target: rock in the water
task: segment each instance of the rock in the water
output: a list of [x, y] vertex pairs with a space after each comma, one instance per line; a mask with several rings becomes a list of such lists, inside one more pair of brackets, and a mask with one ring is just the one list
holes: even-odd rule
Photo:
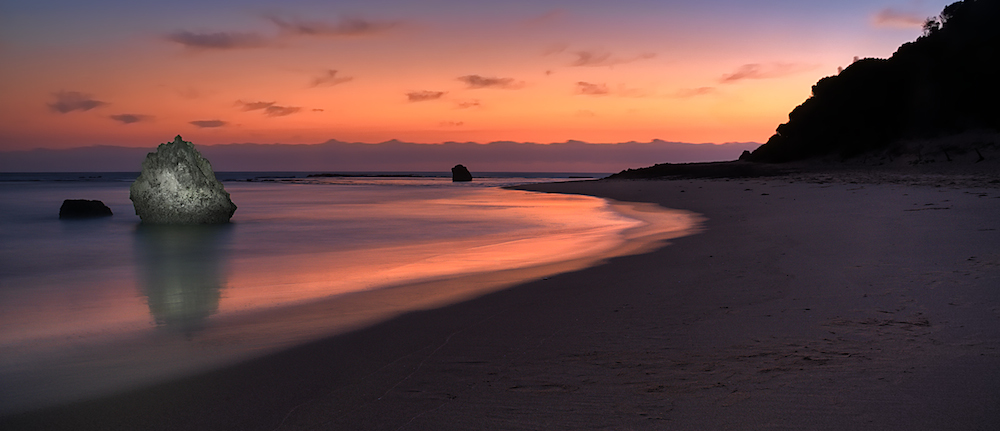
[[63, 202], [60, 208], [59, 215], [59, 219], [90, 218], [112, 216], [113, 214], [110, 208], [101, 201], [97, 200], [68, 199]]
[[453, 182], [463, 182], [472, 181], [473, 177], [469, 171], [464, 165], [458, 164], [452, 168]]
[[229, 193], [225, 191], [222, 183], [217, 180], [209, 162], [197, 151], [192, 143], [185, 141], [178, 135], [173, 142], [160, 144], [155, 153], [149, 153], [142, 164], [142, 171], [130, 188], [130, 198], [133, 202], [136, 213], [144, 223], [163, 224], [208, 224], [228, 222], [237, 208], [230, 199]]

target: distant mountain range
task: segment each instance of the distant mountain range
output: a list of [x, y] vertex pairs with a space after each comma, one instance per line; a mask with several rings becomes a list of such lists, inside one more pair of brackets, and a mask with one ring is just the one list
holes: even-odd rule
[[[198, 146], [199, 151], [212, 163], [214, 170], [222, 172], [239, 171], [402, 172], [447, 172], [455, 164], [464, 164], [473, 172], [559, 172], [610, 173], [664, 162], [679, 163], [733, 160], [745, 150], [754, 150], [759, 143], [694, 144], [662, 141], [594, 144], [577, 141], [547, 144], [509, 142], [420, 144], [392, 141], [375, 144], [349, 143], [331, 140], [324, 143], [307, 145], [271, 144], [238, 144]], [[146, 154], [156, 149], [112, 146], [93, 146], [67, 149], [41, 149], [0, 152], [0, 172], [138, 172]]]

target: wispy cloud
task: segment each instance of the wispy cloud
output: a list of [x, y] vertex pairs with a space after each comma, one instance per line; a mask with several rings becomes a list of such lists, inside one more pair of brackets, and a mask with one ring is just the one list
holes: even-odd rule
[[446, 94], [446, 92], [440, 91], [414, 91], [406, 94], [407, 98], [409, 102], [419, 102], [435, 100], [439, 99]]
[[56, 112], [63, 113], [68, 113], [74, 111], [86, 111], [103, 106], [108, 105], [108, 103], [94, 99], [92, 95], [74, 91], [61, 91], [54, 94], [56, 100], [52, 103], [48, 103], [49, 108]]
[[193, 87], [188, 87], [180, 89], [176, 89], [175, 92], [179, 97], [190, 100], [197, 99], [203, 96], [202, 92], [197, 89]]
[[640, 88], [631, 88], [624, 84], [618, 84], [614, 89], [605, 83], [596, 83], [581, 81], [575, 82], [575, 94], [593, 96], [610, 96], [634, 98], [649, 97], [653, 92]]
[[366, 36], [381, 33], [399, 26], [401, 23], [397, 21], [376, 21], [355, 17], [345, 17], [334, 23], [319, 21], [308, 21], [296, 19], [286, 19], [271, 15], [266, 17], [285, 34], [305, 36], [352, 37]]
[[576, 59], [570, 63], [570, 66], [581, 67], [610, 67], [616, 65], [654, 58], [657, 54], [653, 53], [643, 53], [629, 57], [621, 57], [613, 55], [612, 52], [596, 50], [582, 50], [573, 52], [576, 57]]
[[546, 47], [542, 52], [542, 56], [548, 56], [552, 55], [559, 54], [566, 51], [569, 47], [569, 45], [565, 43], [555, 43]]
[[152, 120], [153, 116], [138, 114], [120, 114], [116, 115], [110, 115], [109, 118], [120, 122], [124, 124], [132, 124], [134, 123]]
[[464, 125], [464, 121], [443, 121], [438, 124], [442, 127], [460, 127]]
[[321, 76], [314, 78], [311, 84], [311, 87], [325, 86], [326, 87], [332, 86], [348, 82], [354, 79], [351, 77], [338, 77], [338, 70], [328, 69]]
[[733, 72], [722, 76], [719, 82], [726, 83], [731, 83], [747, 79], [766, 79], [779, 77], [797, 73], [815, 68], [816, 66], [793, 63], [780, 63], [764, 64], [752, 63], [742, 65]]
[[277, 102], [266, 102], [262, 101], [254, 102], [245, 102], [239, 99], [236, 103], [237, 106], [240, 106], [243, 111], [247, 111], [260, 110], [273, 106]]
[[729, 74], [723, 75], [720, 82], [733, 82], [744, 79], [758, 79], [766, 77], [762, 67], [760, 64], [744, 64], [735, 71]]
[[610, 52], [588, 51], [577, 51], [572, 53], [578, 57], [569, 65], [574, 66], [601, 66], [608, 65], [610, 62], [612, 54]]
[[697, 88], [690, 88], [677, 90], [674, 94], [675, 97], [682, 98], [686, 98], [700, 96], [710, 94], [716, 91], [716, 87], [699, 87]]
[[469, 109], [479, 107], [481, 104], [479, 100], [471, 100], [467, 101], [458, 102], [455, 106], [459, 109]]
[[[320, 21], [310, 21], [269, 15], [264, 17], [277, 27], [281, 35], [288, 36], [294, 36], [359, 37], [381, 33], [401, 25], [399, 21], [376, 21], [353, 17], [347, 17], [332, 23]], [[278, 36], [265, 36], [255, 32], [196, 32], [180, 30], [163, 36], [168, 41], [173, 42], [192, 50], [225, 50], [255, 48], [259, 48], [273, 45]]]
[[600, 83], [598, 84], [580, 81], [576, 83], [576, 90], [577, 94], [599, 96], [608, 95], [610, 91], [606, 84]]
[[189, 49], [198, 50], [229, 50], [234, 49], [257, 48], [266, 46], [270, 43], [266, 38], [256, 33], [219, 32], [211, 33], [196, 33], [188, 31], [177, 31], [166, 36], [166, 40], [180, 44]]
[[564, 9], [554, 9], [537, 16], [528, 19], [522, 22], [521, 26], [525, 28], [540, 28], [549, 26], [562, 19], [568, 14]]
[[202, 128], [215, 128], [224, 126], [228, 124], [226, 121], [218, 120], [198, 120], [194, 121], [190, 121], [189, 123], [197, 127]]
[[274, 117], [290, 115], [298, 112], [303, 108], [299, 107], [289, 107], [276, 105], [276, 102], [256, 101], [258, 102], [246, 102], [239, 100], [235, 103], [244, 111], [250, 111], [263, 110], [264, 115]]
[[884, 8], [872, 16], [872, 23], [877, 27], [906, 28], [922, 28], [926, 18], [914, 12], [901, 11], [891, 8]]
[[623, 97], [639, 98], [648, 96], [652, 93], [650, 91], [639, 88], [630, 88], [623, 84], [619, 84], [615, 93], [617, 95]]
[[460, 81], [466, 83], [467, 87], [471, 89], [491, 88], [510, 89], [517, 89], [523, 87], [523, 82], [516, 81], [512, 78], [486, 77], [479, 75], [467, 75], [456, 78]]
[[271, 117], [276, 117], [285, 116], [297, 113], [303, 108], [299, 107], [289, 107], [272, 105], [264, 108], [264, 114]]

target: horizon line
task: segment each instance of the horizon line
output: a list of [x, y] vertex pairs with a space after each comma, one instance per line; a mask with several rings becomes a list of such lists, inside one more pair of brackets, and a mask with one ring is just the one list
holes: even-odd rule
[[[499, 140], [486, 142], [464, 141], [418, 142], [403, 141], [395, 138], [379, 142], [342, 141], [335, 138], [331, 138], [323, 142], [302, 144], [276, 142], [272, 143], [244, 142], [234, 142], [222, 144], [199, 144], [193, 141], [187, 141], [201, 147], [216, 147], [238, 145], [283, 146], [315, 146], [335, 143], [357, 145], [379, 145], [396, 143], [402, 144], [434, 146], [452, 144], [486, 145], [497, 144], [513, 144], [536, 145], [544, 146], [566, 144], [602, 145], [647, 144], [658, 143], [688, 145], [711, 145], [716, 146], [737, 144], [742, 145], [750, 144], [763, 145], [755, 141], [729, 141], [720, 143], [714, 142], [695, 142], [669, 141], [657, 138], [647, 141], [601, 142], [593, 142], [571, 139], [565, 141], [544, 143], [528, 141]], [[0, 153], [43, 151], [63, 151], [76, 149], [108, 147], [113, 148], [151, 148], [147, 146], [139, 146], [100, 144], [72, 147], [58, 148], [40, 147], [16, 150], [8, 150], [0, 149]], [[154, 147], [167, 142], [156, 142]]]

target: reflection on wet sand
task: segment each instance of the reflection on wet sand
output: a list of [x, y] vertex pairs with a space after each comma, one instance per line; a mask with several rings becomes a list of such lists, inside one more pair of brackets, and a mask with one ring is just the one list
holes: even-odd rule
[[225, 283], [226, 248], [232, 228], [230, 224], [184, 226], [162, 225], [140, 225], [135, 232], [135, 248], [140, 271], [141, 289], [146, 298], [150, 312], [158, 325], [190, 335], [204, 328], [206, 319], [218, 311], [221, 291]]
[[[117, 232], [116, 247], [100, 256], [117, 263], [92, 270], [52, 274], [69, 287], [61, 290], [19, 289], [28, 297], [13, 304], [39, 304], [35, 307], [6, 307], [20, 312], [15, 320], [34, 332], [14, 331], [16, 346], [0, 338], [0, 414], [99, 396], [194, 374], [325, 337], [364, 327], [408, 312], [433, 308], [473, 298], [510, 286], [593, 265], [610, 257], [637, 252], [690, 232], [700, 223], [696, 215], [656, 207], [623, 209], [619, 204], [589, 197], [542, 194], [495, 189], [473, 189], [445, 194], [440, 189], [375, 192], [371, 189], [290, 189], [276, 186], [263, 189], [260, 195], [245, 195], [244, 217], [237, 224], [217, 226], [180, 226], [130, 225]], [[80, 244], [108, 240], [106, 232], [83, 237]], [[56, 278], [37, 277], [33, 282], [40, 286], [55, 285]], [[387, 203], [368, 201], [393, 196]], [[445, 235], [427, 232], [449, 228]], [[403, 204], [406, 215], [396, 214]]]

